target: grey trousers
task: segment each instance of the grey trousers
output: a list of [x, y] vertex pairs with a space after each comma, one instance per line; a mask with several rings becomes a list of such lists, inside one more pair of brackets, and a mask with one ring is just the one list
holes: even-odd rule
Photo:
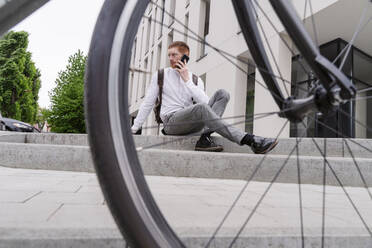
[[225, 110], [227, 104], [230, 98], [229, 94], [227, 91], [220, 89], [210, 99], [208, 104], [203, 103], [199, 103], [178, 111], [166, 117], [164, 121], [164, 130], [167, 135], [186, 135], [199, 132], [206, 133], [212, 132], [214, 131], [233, 142], [239, 144], [246, 133], [227, 123], [223, 120], [221, 118]]

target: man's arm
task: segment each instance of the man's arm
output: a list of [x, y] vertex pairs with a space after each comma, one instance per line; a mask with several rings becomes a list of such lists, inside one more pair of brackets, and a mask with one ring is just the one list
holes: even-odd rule
[[132, 133], [136, 133], [142, 126], [145, 121], [153, 108], [155, 104], [156, 99], [158, 96], [159, 92], [159, 88], [157, 82], [157, 73], [155, 73], [152, 77], [152, 79], [149, 87], [146, 93], [145, 98], [141, 105], [137, 116], [131, 129], [132, 129]]
[[202, 80], [198, 77], [198, 85], [196, 86], [192, 81], [192, 75], [188, 70], [187, 64], [182, 61], [178, 61], [177, 63], [178, 67], [176, 70], [180, 73], [181, 79], [186, 85], [188, 89], [189, 89], [193, 99], [197, 102], [200, 103], [208, 103], [209, 101], [209, 97], [205, 94], [204, 89], [204, 84]]
[[192, 81], [191, 76], [190, 78], [186, 83], [187, 86], [191, 93], [194, 100], [198, 103], [208, 103], [209, 101], [209, 97], [205, 94], [204, 87], [204, 83], [200, 77], [198, 77], [198, 83], [196, 86]]

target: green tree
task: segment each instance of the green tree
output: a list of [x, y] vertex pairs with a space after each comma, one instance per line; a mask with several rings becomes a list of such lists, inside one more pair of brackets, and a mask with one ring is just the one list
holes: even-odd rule
[[39, 90], [41, 85], [40, 80], [40, 71], [36, 68], [34, 63], [32, 60], [32, 54], [27, 51], [28, 43], [28, 33], [23, 31], [21, 32], [14, 32], [12, 31], [5, 35], [0, 41], [0, 109], [3, 115], [3, 116], [20, 120], [31, 123], [35, 123], [38, 107], [37, 103]]
[[84, 89], [84, 81], [85, 65], [88, 58], [80, 51], [69, 57], [67, 66], [65, 70], [59, 72], [58, 77], [56, 80], [56, 86], [49, 94], [51, 101], [51, 108], [47, 119], [48, 123], [51, 127], [51, 131], [61, 133], [85, 133], [84, 106], [83, 107]]

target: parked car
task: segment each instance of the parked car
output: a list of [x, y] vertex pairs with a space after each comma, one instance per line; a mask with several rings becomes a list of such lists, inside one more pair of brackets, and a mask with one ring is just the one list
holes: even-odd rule
[[4, 126], [2, 130], [10, 131], [23, 132], [37, 132], [41, 133], [39, 132], [41, 131], [34, 127], [30, 124], [13, 119], [8, 118], [0, 117], [1, 125]]
[[0, 131], [5, 131], [6, 129], [6, 128], [3, 122], [2, 121], [2, 116], [0, 111]]

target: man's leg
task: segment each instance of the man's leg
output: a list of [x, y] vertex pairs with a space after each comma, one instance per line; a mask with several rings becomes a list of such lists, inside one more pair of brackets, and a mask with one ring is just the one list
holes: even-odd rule
[[[222, 115], [227, 104], [226, 97], [217, 97], [223, 95], [223, 90], [218, 94], [216, 94], [212, 97], [210, 102], [212, 106], [208, 104], [197, 104], [189, 107], [183, 110], [178, 111], [172, 115], [166, 123], [164, 123], [164, 129], [167, 134], [172, 135], [185, 135], [199, 131], [206, 127], [208, 132], [203, 136], [208, 138], [208, 134], [215, 131], [227, 139], [240, 145], [247, 145], [252, 146], [252, 150], [256, 153], [265, 153], [271, 150], [276, 145], [277, 141], [273, 139], [269, 139], [251, 135], [241, 131], [235, 127], [226, 123], [220, 117], [216, 112], [221, 115]], [[215, 145], [212, 141], [212, 145], [211, 149], [206, 149], [204, 150], [217, 151], [221, 151], [222, 147]]]
[[[216, 91], [209, 101], [208, 104], [216, 114], [217, 115], [221, 118], [223, 114], [230, 99], [230, 95], [229, 94], [226, 90], [221, 89], [217, 91]], [[206, 126], [206, 130], [204, 130], [204, 134], [209, 135], [212, 133], [213, 133], [213, 131], [209, 131], [207, 127]]]
[[[277, 140], [268, 138], [265, 138], [246, 133], [242, 140], [240, 141], [240, 145], [247, 145], [251, 146], [253, 152], [262, 154], [267, 152], [274, 148], [277, 144]], [[212, 96], [208, 104], [212, 109], [218, 116], [222, 117], [228, 102], [230, 98], [229, 94], [226, 90], [220, 89]], [[212, 132], [205, 130], [199, 141], [199, 142], [209, 137]]]
[[246, 134], [235, 127], [224, 122], [212, 109], [208, 104], [196, 104], [183, 110], [178, 111], [171, 116], [168, 121], [165, 125], [164, 129], [167, 134], [172, 135], [184, 135], [199, 131], [206, 127], [207, 127], [209, 131], [214, 131], [218, 133], [222, 136], [236, 143], [240, 144], [240, 142]]
[[209, 101], [208, 104], [212, 109], [218, 116], [222, 117], [223, 114], [230, 99], [230, 94], [225, 90], [221, 89], [217, 91], [216, 91]]
[[[208, 103], [208, 104], [216, 114], [221, 118], [223, 114], [229, 101], [230, 97], [229, 93], [225, 90], [221, 89], [217, 91], [216, 91], [210, 99]], [[223, 148], [223, 147], [215, 144], [213, 139], [211, 135], [214, 131], [209, 130], [209, 128], [205, 127], [200, 138], [197, 142], [194, 150], [198, 150], [202, 151], [210, 149], [209, 147], [216, 147], [220, 146], [222, 152]]]

